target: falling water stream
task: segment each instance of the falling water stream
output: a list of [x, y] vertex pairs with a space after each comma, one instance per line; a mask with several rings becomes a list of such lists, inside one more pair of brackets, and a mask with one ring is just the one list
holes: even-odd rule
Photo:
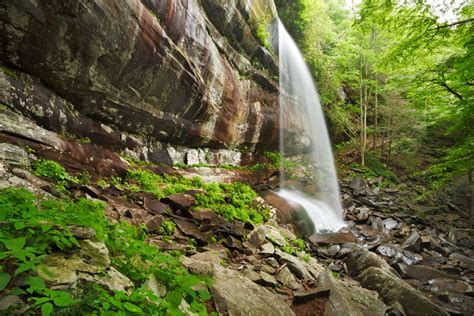
[[[335, 231], [345, 226], [341, 204], [337, 176], [328, 132], [320, 103], [319, 96], [309, 70], [300, 51], [282, 23], [278, 21], [279, 52], [280, 104], [280, 151], [283, 158], [293, 154], [289, 149], [288, 143], [294, 147], [296, 140], [304, 142], [306, 140], [310, 162], [314, 167], [314, 184], [317, 198], [294, 189], [287, 184], [283, 167], [281, 171], [282, 177], [281, 189], [276, 193], [289, 202], [303, 208], [314, 225], [316, 232], [328, 230]], [[291, 120], [295, 121], [295, 116], [289, 117], [290, 113], [296, 113], [297, 124], [301, 131], [298, 135], [290, 135], [287, 128]]]

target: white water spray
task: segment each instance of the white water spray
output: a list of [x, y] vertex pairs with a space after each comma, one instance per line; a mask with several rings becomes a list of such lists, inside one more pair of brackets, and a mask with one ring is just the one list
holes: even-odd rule
[[[280, 21], [278, 21], [279, 51], [280, 107], [280, 150], [282, 157], [288, 156], [287, 144], [295, 145], [295, 140], [305, 143], [304, 139], [308, 139], [312, 162], [315, 166], [314, 183], [318, 198], [312, 197], [296, 190], [285, 188], [284, 173], [282, 168], [282, 188], [277, 194], [284, 199], [303, 208], [313, 223], [316, 231], [329, 230], [335, 231], [345, 226], [341, 204], [338, 183], [330, 141], [318, 94], [309, 70], [297, 46]], [[300, 127], [303, 132], [299, 135], [289, 135], [284, 132], [290, 121], [289, 113], [296, 113], [301, 121]], [[292, 117], [293, 122], [296, 117]]]

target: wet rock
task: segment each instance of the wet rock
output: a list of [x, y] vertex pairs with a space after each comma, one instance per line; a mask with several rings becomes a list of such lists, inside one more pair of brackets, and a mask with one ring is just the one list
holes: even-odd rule
[[420, 292], [411, 287], [402, 280], [394, 276], [394, 275], [376, 267], [371, 267], [367, 269], [357, 278], [363, 286], [369, 289], [377, 291], [383, 300], [388, 306], [397, 302], [401, 304], [407, 315], [449, 315], [442, 308], [436, 305], [423, 296]]
[[280, 264], [284, 264], [286, 263], [288, 267], [299, 279], [311, 280], [315, 278], [310, 274], [308, 270], [305, 266], [305, 265], [306, 264], [296, 257], [293, 256], [283, 252], [276, 248], [275, 253], [275, 254]]
[[30, 163], [28, 153], [21, 147], [6, 143], [0, 143], [0, 159], [11, 165], [21, 166], [28, 167]]
[[351, 233], [349, 232], [345, 232], [347, 233], [328, 233], [316, 234], [309, 237], [308, 240], [314, 245], [340, 244], [347, 243], [355, 243], [357, 240], [355, 236]]
[[160, 214], [167, 213], [170, 209], [168, 205], [163, 203], [158, 200], [153, 198], [145, 197], [144, 199], [144, 203], [143, 205], [146, 210], [153, 214]]
[[221, 267], [216, 266], [213, 276], [213, 282], [211, 288], [212, 295], [216, 310], [219, 314], [226, 315], [280, 315], [285, 316], [290, 315], [294, 315], [293, 311], [277, 296], [263, 287], [259, 286], [239, 273], [235, 271]]
[[191, 220], [186, 219], [182, 218], [175, 218], [174, 221], [178, 228], [186, 235], [192, 237], [202, 244], [207, 244], [212, 235], [212, 232], [208, 231], [206, 232], [202, 232], [199, 227], [198, 224]]
[[414, 231], [406, 238], [403, 242], [401, 246], [402, 248], [410, 251], [419, 252], [421, 249], [422, 244], [422, 240], [418, 232]]
[[325, 312], [326, 315], [356, 315], [360, 316], [367, 315], [385, 315], [385, 311], [387, 310], [387, 306], [380, 301], [372, 294], [361, 288], [347, 286], [339, 280], [335, 279], [329, 271], [321, 272], [319, 279], [319, 287], [325, 289], [329, 289], [330, 293], [329, 302], [326, 307], [327, 308]]
[[422, 266], [409, 265], [401, 264], [397, 264], [395, 267], [400, 274], [403, 278], [419, 280], [423, 282], [426, 282], [430, 280], [439, 278], [452, 279], [456, 279], [457, 277], [436, 269], [428, 267]]
[[174, 209], [179, 210], [187, 210], [195, 204], [195, 200], [191, 195], [183, 193], [177, 193], [179, 194], [174, 194], [160, 200], [164, 203], [171, 205]]

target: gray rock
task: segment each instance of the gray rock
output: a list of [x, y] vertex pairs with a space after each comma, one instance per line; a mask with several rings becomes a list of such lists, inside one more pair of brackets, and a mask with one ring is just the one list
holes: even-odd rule
[[284, 267], [284, 268], [280, 270], [276, 276], [276, 279], [285, 286], [287, 286], [291, 284], [292, 283], [297, 281], [293, 274], [291, 272], [287, 267]]
[[151, 274], [145, 282], [144, 285], [146, 288], [153, 292], [154, 295], [158, 297], [163, 297], [167, 294], [167, 290], [165, 286], [159, 282], [158, 281], [155, 276], [156, 275]]
[[433, 279], [439, 278], [452, 279], [456, 279], [457, 277], [453, 275], [447, 273], [433, 268], [422, 266], [409, 265], [401, 264], [397, 264], [396, 267], [397, 271], [399, 271], [402, 277], [409, 279], [414, 279], [419, 280], [423, 282], [426, 282]]
[[294, 315], [293, 311], [276, 295], [263, 287], [256, 284], [236, 271], [216, 266], [213, 277], [214, 281], [211, 287], [211, 290], [215, 306], [218, 313], [224, 315], [252, 315], [256, 316], [265, 315], [280, 315], [285, 316], [290, 315]]
[[78, 280], [96, 283], [110, 290], [123, 291], [127, 292], [133, 288], [133, 283], [125, 276], [111, 266], [108, 250], [103, 243], [89, 240], [81, 240], [80, 243], [81, 248], [71, 254], [56, 253], [46, 256], [43, 260], [43, 264], [38, 270], [38, 275], [43, 278], [52, 289], [66, 289], [74, 287]]
[[391, 218], [386, 218], [388, 219], [383, 220], [383, 222], [385, 229], [390, 231], [398, 226], [398, 222], [395, 220]]
[[418, 232], [414, 231], [408, 236], [402, 244], [401, 246], [402, 248], [410, 251], [419, 252], [421, 249], [422, 244], [422, 240]]
[[275, 286], [279, 283], [278, 282], [275, 277], [263, 271], [260, 271], [260, 273], [261, 283], [268, 286]]
[[261, 278], [260, 274], [254, 271], [252, 268], [246, 267], [241, 272], [242, 274], [250, 280], [254, 282], [258, 282]]
[[442, 308], [436, 305], [423, 296], [422, 294], [397, 277], [377, 267], [370, 267], [363, 272], [358, 278], [359, 282], [366, 288], [377, 291], [386, 304], [389, 305], [399, 302], [407, 314], [408, 315], [449, 315]]
[[468, 269], [472, 271], [474, 271], [474, 259], [471, 258], [466, 256], [459, 253], [451, 253], [453, 254], [449, 255], [449, 260], [455, 264], [460, 266], [460, 267]]
[[70, 226], [68, 227], [70, 231], [76, 238], [81, 240], [94, 238], [96, 234], [96, 232], [93, 228], [89, 227], [74, 226]]
[[262, 225], [255, 228], [248, 236], [248, 241], [256, 247], [260, 247], [267, 240], [276, 245], [281, 247], [287, 244], [285, 237], [274, 227], [269, 225]]
[[30, 163], [29, 161], [28, 154], [24, 149], [18, 146], [12, 144], [4, 143], [0, 143], [0, 159], [11, 165], [21, 166], [28, 167]]
[[359, 287], [348, 286], [341, 281], [334, 278], [329, 270], [320, 274], [319, 281], [319, 287], [323, 289], [329, 289], [330, 293], [329, 302], [326, 306], [325, 315], [347, 315], [351, 316], [376, 315], [385, 315], [387, 307], [371, 293]]
[[313, 280], [314, 278], [309, 272], [307, 268], [305, 267], [305, 263], [296, 257], [283, 252], [278, 249], [275, 250], [275, 255], [276, 255], [280, 263], [282, 264], [286, 263], [288, 267], [298, 278], [308, 280]]
[[356, 276], [371, 267], [376, 267], [388, 272], [394, 275], [394, 276], [398, 276], [398, 273], [383, 259], [374, 253], [362, 248], [354, 248], [348, 255], [345, 261], [349, 269], [350, 275]]
[[264, 255], [265, 256], [269, 256], [274, 254], [275, 250], [275, 248], [273, 244], [271, 243], [264, 243], [260, 248], [260, 254]]

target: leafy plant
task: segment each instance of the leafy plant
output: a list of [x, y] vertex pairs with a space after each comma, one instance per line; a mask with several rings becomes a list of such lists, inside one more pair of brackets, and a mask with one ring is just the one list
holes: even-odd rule
[[33, 172], [36, 176], [45, 177], [55, 181], [56, 185], [54, 186], [60, 191], [65, 191], [67, 186], [71, 183], [77, 183], [78, 179], [68, 174], [64, 168], [58, 163], [54, 161], [50, 160], [42, 159], [35, 160], [32, 165]]
[[[178, 307], [183, 299], [190, 303], [191, 311], [203, 315], [207, 313], [203, 302], [211, 297], [207, 291], [194, 290], [193, 286], [203, 282], [207, 284], [211, 281], [192, 275], [180, 264], [178, 253], [162, 253], [154, 246], [148, 244], [145, 230], [132, 226], [128, 223], [122, 222], [112, 225], [106, 219], [102, 203], [83, 199], [76, 202], [66, 200], [36, 200], [32, 193], [24, 189], [8, 188], [0, 190], [0, 219], [2, 226], [0, 233], [0, 289], [2, 293], [19, 295], [30, 303], [32, 313], [40, 311], [44, 315], [61, 313], [68, 314], [170, 314], [181, 314]], [[80, 296], [75, 299], [67, 292], [48, 289], [42, 279], [36, 275], [36, 270], [45, 255], [58, 250], [64, 250], [78, 247], [79, 243], [68, 229], [69, 225], [92, 227], [96, 232], [97, 239], [104, 241], [110, 251], [112, 264], [135, 283], [135, 288], [129, 296], [123, 292], [110, 293], [99, 287], [87, 287]], [[167, 295], [159, 299], [143, 286], [144, 282], [152, 275], [167, 288]], [[25, 280], [24, 285], [15, 285], [18, 278]]]
[[176, 229], [176, 224], [172, 221], [169, 219], [162, 223], [158, 229], [158, 231], [160, 234], [169, 236], [173, 235]]

